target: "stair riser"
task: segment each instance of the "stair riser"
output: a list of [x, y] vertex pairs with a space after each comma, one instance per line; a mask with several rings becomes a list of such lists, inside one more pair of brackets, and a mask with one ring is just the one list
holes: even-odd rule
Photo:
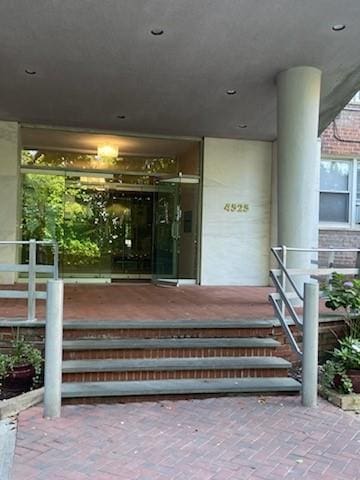
[[236, 337], [270, 337], [273, 331], [273, 328], [257, 328], [253, 329], [249, 328], [213, 328], [195, 329], [191, 328], [173, 329], [162, 328], [164, 329], [92, 329], [86, 330], [84, 329], [64, 330], [64, 339], [70, 340], [77, 339], [108, 338], [213, 338]]
[[209, 357], [246, 356], [272, 356], [276, 354], [276, 348], [235, 348], [196, 348], [142, 349], [90, 350], [65, 350], [63, 353], [63, 360], [106, 359], [126, 359], [145, 358], [149, 359], [154, 358], [168, 358]]
[[203, 370], [189, 370], [167, 371], [136, 371], [114, 372], [94, 372], [72, 373], [63, 373], [63, 382], [90, 382], [113, 381], [129, 381], [152, 380], [187, 379], [229, 378], [240, 378], [251, 377], [255, 378], [276, 377], [287, 377], [287, 369], [274, 369], [276, 368], [266, 369], [257, 368], [255, 369], [235, 369]]

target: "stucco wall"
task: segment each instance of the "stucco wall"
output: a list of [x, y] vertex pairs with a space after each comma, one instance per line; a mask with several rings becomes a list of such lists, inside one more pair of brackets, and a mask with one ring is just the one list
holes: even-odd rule
[[[272, 143], [268, 142], [206, 138], [204, 142], [203, 191], [202, 253], [201, 258], [201, 283], [205, 285], [268, 285], [270, 235], [271, 183]], [[248, 211], [229, 212], [223, 208], [228, 204], [248, 205]]]

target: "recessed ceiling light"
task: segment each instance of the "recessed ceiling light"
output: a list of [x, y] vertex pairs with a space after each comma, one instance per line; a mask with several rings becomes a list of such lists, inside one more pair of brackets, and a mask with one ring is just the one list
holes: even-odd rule
[[239, 123], [238, 128], [243, 129], [247, 128], [247, 124], [240, 124]]
[[36, 73], [36, 71], [31, 69], [25, 69], [25, 73], [29, 75], [35, 75]]
[[117, 115], [117, 118], [120, 119], [124, 119], [127, 117], [124, 115]]
[[163, 35], [164, 31], [162, 28], [153, 28], [155, 29], [151, 29], [150, 33], [155, 36], [158, 36]]
[[226, 91], [227, 95], [234, 95], [238, 92], [234, 89], [230, 89]]
[[346, 25], [344, 24], [336, 24], [338, 25], [333, 25], [332, 28], [333, 31], [341, 31], [345, 29], [346, 27]]

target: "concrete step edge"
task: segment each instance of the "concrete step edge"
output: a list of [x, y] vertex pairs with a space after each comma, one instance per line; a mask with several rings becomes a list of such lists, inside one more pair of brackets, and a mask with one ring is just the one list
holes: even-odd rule
[[62, 388], [62, 398], [101, 397], [145, 396], [148, 395], [197, 394], [208, 393], [212, 394], [221, 393], [250, 393], [273, 392], [298, 392], [300, 389], [300, 383], [291, 378], [285, 377], [271, 377], [267, 378], [249, 378], [213, 379], [171, 380], [135, 381], [101, 382], [95, 382], [63, 383]]
[[63, 340], [63, 350], [92, 350], [115, 349], [139, 349], [174, 348], [259, 348], [275, 348], [280, 346], [280, 342], [272, 338], [244, 337], [213, 337], [209, 338], [155, 338], [145, 339], [141, 338], [105, 339], [85, 339]]
[[231, 319], [217, 320], [145, 320], [111, 321], [68, 321], [64, 322], [64, 329], [120, 329], [138, 330], [145, 329], [195, 329], [199, 330], [208, 329], [229, 329], [268, 328], [272, 328], [276, 322], [275, 318], [269, 319], [239, 319], [235, 320]]
[[291, 363], [284, 359], [279, 357], [263, 357], [256, 356], [252, 357], [214, 357], [200, 358], [196, 357], [184, 358], [167, 358], [145, 359], [124, 359], [69, 360], [63, 361], [62, 369], [63, 373], [107, 372], [138, 371], [165, 371], [188, 370], [202, 370], [253, 369], [286, 369], [291, 367]]
[[[220, 329], [232, 329], [237, 328], [241, 329], [254, 328], [270, 328], [279, 322], [274, 318], [242, 318], [240, 319], [218, 319], [210, 320], [189, 319], [167, 320], [78, 320], [64, 320], [63, 325], [65, 330], [86, 330], [127, 329], [131, 330], [152, 329]], [[22, 319], [6, 319], [0, 318], [0, 327], [10, 327], [17, 326], [29, 328], [37, 328], [45, 326], [45, 320], [40, 320], [30, 321]]]

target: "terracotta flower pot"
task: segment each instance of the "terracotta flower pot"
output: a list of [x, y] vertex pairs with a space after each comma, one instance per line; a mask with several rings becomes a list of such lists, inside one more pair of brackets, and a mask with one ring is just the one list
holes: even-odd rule
[[360, 369], [350, 369], [352, 370], [348, 370], [347, 373], [348, 377], [351, 379], [353, 387], [353, 392], [356, 393], [360, 393]]
[[31, 389], [33, 383], [33, 379], [35, 375], [35, 371], [33, 366], [29, 364], [25, 365], [15, 366], [11, 372], [5, 377], [4, 382], [4, 386], [9, 390], [16, 392], [25, 392]]

